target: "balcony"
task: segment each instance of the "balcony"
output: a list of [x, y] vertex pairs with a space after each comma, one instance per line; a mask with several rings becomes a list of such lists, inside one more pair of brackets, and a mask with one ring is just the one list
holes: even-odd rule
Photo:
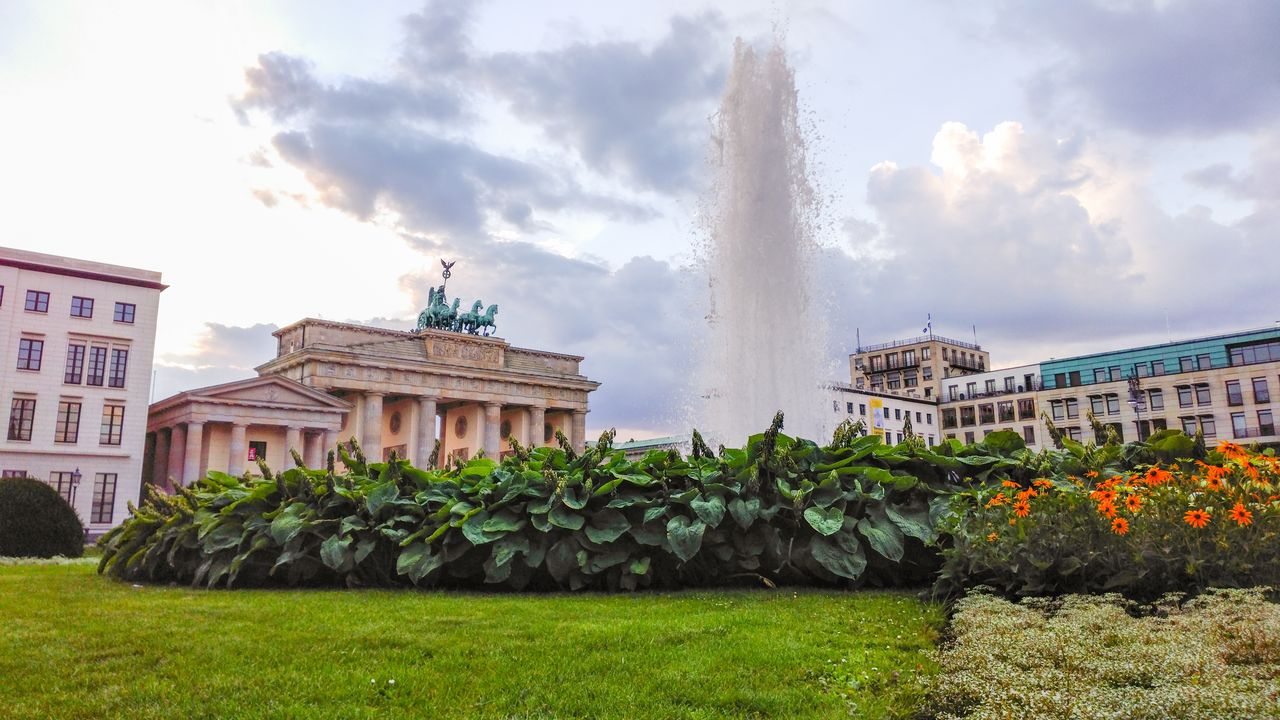
[[1233, 433], [1234, 439], [1242, 439], [1272, 436], [1276, 435], [1274, 425], [1266, 425], [1256, 428], [1233, 428]]
[[982, 372], [986, 370], [984, 361], [980, 359], [976, 362], [971, 362], [966, 358], [955, 358], [947, 361], [950, 366], [954, 368], [959, 368], [978, 372]]
[[866, 353], [937, 341], [946, 344], [977, 351], [981, 349], [980, 345], [956, 340], [936, 335], [926, 335], [918, 337], [859, 347], [855, 349], [855, 353]]

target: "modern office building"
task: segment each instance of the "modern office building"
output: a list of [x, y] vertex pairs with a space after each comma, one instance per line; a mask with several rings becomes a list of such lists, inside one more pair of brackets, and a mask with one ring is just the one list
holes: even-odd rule
[[128, 501], [137, 501], [140, 496], [147, 410], [160, 293], [164, 290], [161, 273], [0, 247], [0, 393], [8, 410], [7, 432], [0, 440], [0, 472], [5, 476], [28, 476], [48, 482], [74, 506], [91, 538], [101, 534], [124, 518]]
[[987, 371], [990, 366], [989, 354], [976, 344], [951, 339], [930, 333], [924, 336], [859, 347], [849, 356], [851, 380], [856, 389], [866, 389], [874, 392], [899, 391], [909, 396], [937, 398], [939, 384], [945, 379]]

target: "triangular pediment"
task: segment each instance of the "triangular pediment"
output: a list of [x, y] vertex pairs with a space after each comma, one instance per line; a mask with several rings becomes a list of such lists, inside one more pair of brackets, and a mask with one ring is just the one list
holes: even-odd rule
[[328, 394], [283, 377], [269, 375], [250, 379], [188, 391], [186, 394], [191, 401], [208, 400], [249, 404], [286, 405], [321, 409], [334, 408], [348, 410], [351, 404]]

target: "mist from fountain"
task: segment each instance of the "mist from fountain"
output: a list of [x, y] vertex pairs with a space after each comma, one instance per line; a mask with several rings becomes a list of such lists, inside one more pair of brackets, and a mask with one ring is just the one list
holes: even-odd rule
[[821, 385], [830, 376], [823, 350], [826, 337], [825, 315], [815, 300], [813, 273], [818, 248], [815, 237], [819, 206], [808, 172], [805, 137], [799, 125], [795, 81], [780, 40], [760, 53], [738, 38], [734, 48], [734, 63], [714, 126], [710, 156], [715, 178], [703, 211], [704, 246], [699, 254], [709, 281], [710, 306], [698, 377], [703, 401], [693, 413], [696, 425], [713, 441], [735, 446], [767, 427], [776, 410], [786, 412], [786, 433], [818, 439], [828, 430], [822, 420], [825, 397]]

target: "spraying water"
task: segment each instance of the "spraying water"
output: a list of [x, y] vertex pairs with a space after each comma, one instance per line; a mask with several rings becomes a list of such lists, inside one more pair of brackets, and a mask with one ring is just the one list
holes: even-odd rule
[[711, 302], [699, 376], [705, 399], [696, 422], [709, 436], [728, 445], [741, 445], [749, 434], [764, 430], [777, 410], [786, 412], [786, 433], [819, 439], [824, 429], [825, 323], [813, 300], [812, 270], [817, 248], [814, 236], [818, 204], [807, 174], [806, 144], [799, 127], [794, 77], [779, 40], [766, 52], [758, 53], [739, 39], [735, 44], [733, 66], [715, 123], [711, 159], [716, 179], [704, 216], [707, 244], [702, 256], [709, 279]]

